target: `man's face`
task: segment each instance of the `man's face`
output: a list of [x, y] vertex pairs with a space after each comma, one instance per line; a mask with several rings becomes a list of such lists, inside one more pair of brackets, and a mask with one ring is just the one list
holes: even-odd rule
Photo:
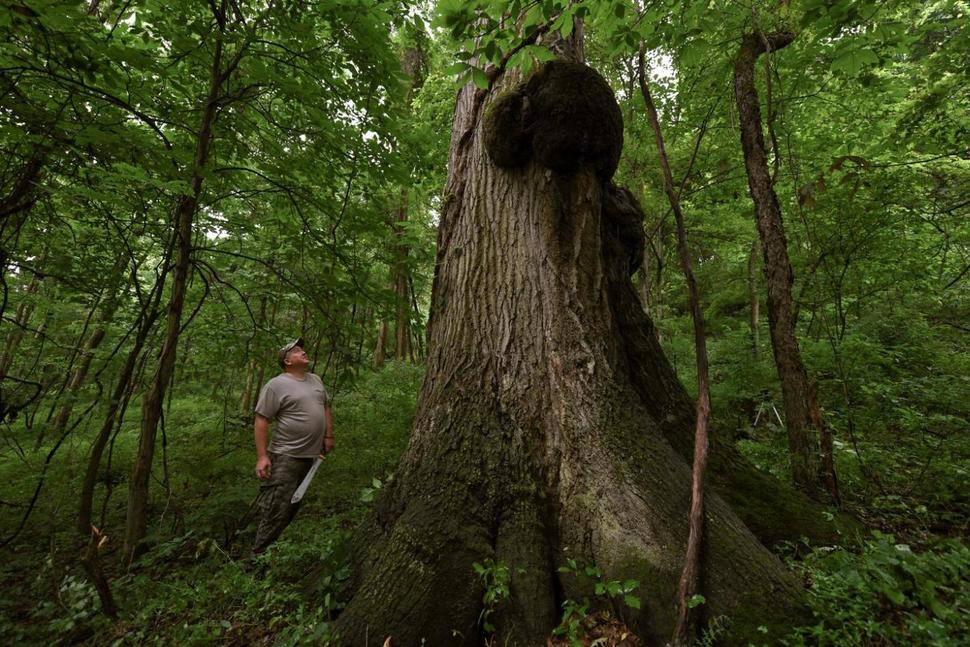
[[297, 345], [292, 348], [287, 352], [286, 361], [288, 367], [297, 368], [305, 368], [309, 366], [310, 362], [307, 354], [302, 347]]

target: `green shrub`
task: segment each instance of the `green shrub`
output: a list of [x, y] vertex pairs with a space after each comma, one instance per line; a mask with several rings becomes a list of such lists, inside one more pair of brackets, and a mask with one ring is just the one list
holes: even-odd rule
[[813, 550], [803, 561], [791, 564], [811, 583], [810, 595], [817, 623], [795, 631], [786, 644], [793, 645], [839, 645], [852, 646], [880, 644], [959, 645], [970, 635], [970, 549], [960, 541], [945, 540], [926, 552], [916, 553], [906, 544], [896, 543], [894, 536], [877, 532], [858, 554], [840, 548], [821, 548]]

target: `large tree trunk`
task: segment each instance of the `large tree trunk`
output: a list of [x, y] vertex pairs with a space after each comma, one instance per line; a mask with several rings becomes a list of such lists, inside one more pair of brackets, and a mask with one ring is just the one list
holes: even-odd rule
[[815, 498], [821, 498], [819, 478], [819, 443], [811, 418], [811, 396], [810, 385], [800, 353], [795, 327], [792, 293], [793, 273], [788, 254], [780, 207], [770, 176], [764, 142], [759, 99], [754, 78], [755, 63], [758, 57], [770, 49], [777, 50], [791, 43], [795, 35], [789, 31], [769, 34], [748, 34], [744, 39], [735, 63], [734, 86], [741, 129], [741, 140], [750, 191], [755, 207], [757, 225], [763, 251], [770, 333], [778, 375], [781, 382], [793, 480], [797, 488]]
[[[677, 584], [686, 542], [691, 469], [666, 439], [665, 429], [690, 447], [693, 435], [682, 433], [684, 406], [690, 430], [694, 409], [663, 357], [629, 278], [635, 246], [622, 209], [613, 209], [625, 194], [604, 180], [613, 172], [590, 162], [572, 173], [553, 172], [532, 158], [519, 168], [499, 168], [484, 151], [483, 119], [495, 97], [467, 87], [458, 95], [446, 202], [440, 228], [427, 370], [411, 440], [392, 482], [355, 538], [354, 594], [336, 627], [345, 644], [361, 645], [393, 635], [395, 644], [452, 644], [458, 634], [478, 644], [482, 589], [471, 563], [490, 557], [510, 565], [511, 595], [495, 613], [499, 644], [542, 645], [557, 621], [561, 601], [583, 595], [574, 578], [556, 571], [570, 557], [599, 566], [607, 579], [639, 579], [644, 607], [631, 622], [650, 645], [669, 636], [674, 627]], [[732, 618], [731, 635], [739, 642], [760, 624], [781, 632], [800, 614], [800, 585], [715, 494], [708, 498], [708, 540], [701, 564], [707, 614]]]

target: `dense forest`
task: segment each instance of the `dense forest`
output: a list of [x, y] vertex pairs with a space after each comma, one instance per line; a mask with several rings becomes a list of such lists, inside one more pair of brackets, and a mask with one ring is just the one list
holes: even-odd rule
[[[172, 2], [16, 0], [0, 7], [0, 576], [0, 640], [3, 644], [448, 645], [959, 645], [970, 633], [970, 118], [970, 2], [963, 0], [377, 0]], [[298, 337], [331, 398], [335, 444], [311, 483], [300, 514], [268, 551], [251, 554], [260, 489], [254, 470], [254, 408], [262, 386], [279, 373], [278, 349]]]

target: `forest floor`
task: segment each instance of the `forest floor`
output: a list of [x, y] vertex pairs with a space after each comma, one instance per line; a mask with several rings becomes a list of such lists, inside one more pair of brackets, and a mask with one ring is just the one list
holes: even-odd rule
[[[83, 424], [54, 456], [28, 523], [6, 547], [0, 570], [0, 645], [90, 644], [289, 645], [325, 643], [340, 607], [339, 590], [347, 575], [347, 540], [392, 469], [408, 438], [422, 375], [420, 367], [390, 364], [384, 371], [363, 375], [351, 391], [336, 394], [334, 407], [336, 448], [320, 469], [296, 521], [270, 550], [256, 559], [248, 555], [254, 523], [239, 527], [257, 493], [250, 426], [238, 417], [227, 417], [211, 393], [174, 398], [167, 415], [164, 454], [153, 479], [152, 548], [127, 570], [120, 557], [127, 478], [136, 435], [128, 428], [118, 437], [107, 476], [113, 490], [99, 525], [109, 537], [100, 557], [120, 611], [117, 621], [101, 615], [99, 598], [78, 562], [86, 543], [73, 525], [88, 444], [80, 439], [90, 432]], [[839, 460], [849, 509], [864, 521], [872, 534], [859, 545], [812, 547], [797, 542], [774, 548], [808, 584], [817, 623], [794, 629], [787, 644], [864, 645], [959, 645], [970, 633], [970, 551], [965, 540], [967, 518], [964, 461], [943, 462], [950, 467], [919, 491], [894, 490], [889, 479], [879, 484], [883, 492], [871, 495], [860, 486], [864, 477], [853, 452], [864, 449], [842, 447]], [[5, 540], [16, 531], [38, 481], [22, 475], [39, 474], [51, 448], [30, 452], [11, 443], [0, 454], [0, 478], [5, 484], [0, 507], [0, 531]], [[785, 449], [780, 437], [767, 428], [740, 442], [743, 451], [760, 465], [781, 475]], [[867, 457], [891, 461], [893, 452], [866, 447]], [[716, 623], [705, 634], [711, 643], [718, 633]], [[138, 421], [138, 412], [132, 410], [127, 420]], [[97, 503], [99, 511], [105, 498], [102, 488]]]

